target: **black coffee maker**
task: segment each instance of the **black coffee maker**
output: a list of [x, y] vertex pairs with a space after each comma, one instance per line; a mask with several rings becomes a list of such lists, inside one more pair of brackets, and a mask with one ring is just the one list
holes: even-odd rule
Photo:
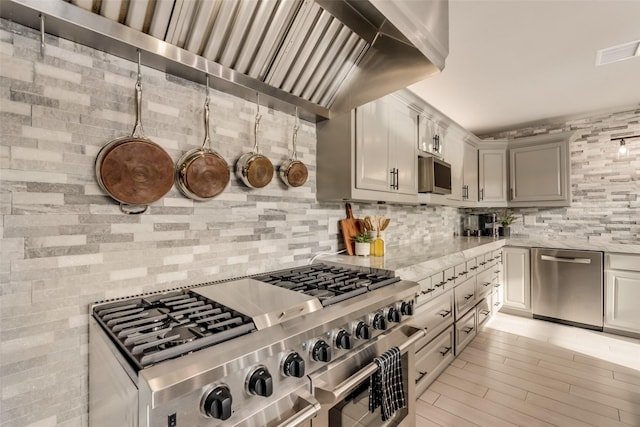
[[487, 214], [479, 214], [479, 231], [480, 235], [485, 236], [492, 236], [494, 227], [494, 220], [497, 216], [492, 213]]

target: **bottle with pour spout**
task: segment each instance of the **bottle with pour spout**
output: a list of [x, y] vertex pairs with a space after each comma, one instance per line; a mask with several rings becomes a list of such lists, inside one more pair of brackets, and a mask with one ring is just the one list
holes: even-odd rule
[[377, 233], [376, 238], [373, 243], [373, 256], [384, 256], [385, 250], [385, 245], [384, 241], [381, 237], [381, 231], [384, 231], [388, 225], [391, 219], [377, 216], [375, 221], [376, 229]]

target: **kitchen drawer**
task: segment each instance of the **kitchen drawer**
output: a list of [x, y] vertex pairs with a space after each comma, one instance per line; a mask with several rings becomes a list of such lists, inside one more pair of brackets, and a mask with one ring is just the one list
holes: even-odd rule
[[431, 287], [434, 289], [431, 296], [435, 296], [443, 293], [446, 289], [452, 287], [449, 285], [448, 287], [445, 279], [444, 281], [444, 272], [440, 271], [440, 272], [434, 274], [430, 276], [431, 282]]
[[476, 285], [476, 276], [468, 279], [464, 282], [454, 288], [455, 314], [455, 318], [458, 319], [465, 314], [468, 310], [474, 306], [477, 300]]
[[490, 318], [492, 314], [491, 305], [491, 295], [487, 295], [487, 297], [481, 300], [476, 307], [476, 313], [478, 328], [479, 330], [483, 326], [486, 321]]
[[451, 287], [455, 286], [456, 282], [455, 266], [451, 267], [444, 270], [444, 279], [447, 283]]
[[453, 313], [453, 291], [450, 290], [431, 300], [427, 303], [416, 307], [411, 324], [419, 328], [426, 329], [426, 336], [415, 343], [415, 348], [419, 349], [440, 333], [444, 329], [453, 323], [454, 318]]
[[454, 359], [454, 329], [452, 325], [426, 346], [416, 352], [415, 358], [416, 380], [416, 396], [421, 395], [426, 389]]
[[416, 282], [420, 285], [420, 289], [416, 298], [416, 306], [423, 304], [434, 296], [435, 289], [432, 281], [431, 276]]
[[493, 270], [485, 270], [477, 275], [476, 282], [478, 300], [479, 299], [483, 298], [487, 295], [493, 290], [495, 284], [497, 284], [497, 276]]
[[467, 265], [468, 274], [472, 275], [476, 273], [477, 273], [478, 267], [478, 261], [477, 257], [475, 258], [473, 258], [467, 261], [466, 265]]
[[466, 262], [456, 265], [454, 268], [454, 272], [456, 283], [461, 283], [469, 277], [468, 273], [469, 273]]
[[491, 253], [488, 253], [477, 257], [478, 264], [478, 268], [477, 272], [480, 272], [484, 271], [489, 267], [492, 260], [491, 257]]
[[455, 323], [455, 355], [457, 356], [476, 335], [477, 331], [476, 326], [476, 310], [472, 310], [461, 319]]
[[626, 254], [614, 254], [607, 253], [605, 256], [605, 270], [613, 269], [617, 270], [640, 271], [640, 255]]

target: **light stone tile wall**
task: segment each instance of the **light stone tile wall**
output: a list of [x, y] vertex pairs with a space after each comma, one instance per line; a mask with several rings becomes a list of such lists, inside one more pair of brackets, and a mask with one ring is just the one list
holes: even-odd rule
[[[305, 264], [315, 254], [343, 249], [338, 220], [345, 217], [343, 204], [317, 203], [315, 196], [315, 125], [303, 121], [298, 137], [299, 158], [309, 166], [310, 180], [302, 188], [288, 189], [276, 179], [263, 190], [251, 190], [233, 178], [228, 189], [213, 201], [195, 202], [183, 197], [175, 187], [143, 215], [126, 215], [97, 185], [94, 173], [95, 156], [108, 141], [131, 133], [135, 118], [134, 91], [137, 64], [65, 40], [46, 36], [46, 56], [40, 57], [39, 32], [0, 19], [0, 232], [2, 236], [0, 258], [0, 426], [88, 426], [88, 309], [91, 302]], [[185, 151], [201, 145], [204, 137], [203, 120], [204, 87], [143, 66], [143, 95], [142, 118], [145, 134], [166, 149], [175, 162]], [[353, 204], [355, 216], [384, 215], [393, 218], [384, 238], [389, 243], [428, 242], [452, 236], [459, 223], [458, 210], [451, 208]], [[232, 166], [240, 155], [252, 148], [255, 104], [212, 90], [211, 117], [213, 146]], [[262, 151], [277, 165], [287, 158], [295, 118], [263, 107], [259, 137]]]
[[[640, 244], [640, 138], [626, 140], [626, 145], [632, 153], [627, 157], [617, 157], [619, 142], [610, 139], [630, 135], [640, 135], [640, 106], [615, 113], [606, 113], [506, 132], [484, 137], [484, 139], [516, 138], [569, 131], [575, 131], [570, 144], [571, 180], [571, 206], [563, 208], [523, 208], [511, 210], [521, 218], [511, 226], [511, 234], [539, 238], [583, 240], [592, 243]], [[477, 209], [472, 212], [485, 212]]]

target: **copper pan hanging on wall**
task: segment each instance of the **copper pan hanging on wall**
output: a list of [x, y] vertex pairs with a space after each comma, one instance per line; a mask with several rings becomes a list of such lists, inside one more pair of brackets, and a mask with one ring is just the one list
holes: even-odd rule
[[308, 178], [308, 170], [305, 164], [301, 161], [297, 159], [297, 148], [296, 144], [297, 140], [297, 135], [299, 127], [298, 111], [296, 107], [296, 112], [295, 123], [293, 128], [292, 145], [292, 156], [282, 164], [279, 169], [279, 175], [281, 180], [289, 187], [299, 187], [305, 184]]
[[259, 113], [259, 94], [256, 102], [257, 108], [255, 120], [254, 135], [254, 146], [251, 152], [243, 154], [238, 160], [236, 164], [236, 176], [247, 186], [255, 189], [264, 187], [270, 183], [274, 174], [274, 168], [272, 162], [265, 156], [259, 153], [258, 142], [258, 134], [259, 124], [261, 117]]
[[131, 136], [123, 137], [108, 142], [98, 153], [95, 164], [95, 171], [98, 184], [108, 195], [119, 203], [122, 211], [129, 214], [139, 214], [145, 212], [150, 204], [158, 200], [168, 193], [173, 185], [174, 165], [173, 161], [166, 151], [157, 144], [144, 136], [141, 120], [141, 110], [142, 92], [140, 66], [140, 54], [138, 50], [138, 75], [135, 87], [136, 113], [136, 122]]
[[209, 119], [210, 115], [209, 104], [209, 76], [207, 76], [207, 92], [204, 107], [205, 138], [201, 147], [193, 149], [187, 152], [181, 157], [176, 166], [176, 181], [178, 189], [187, 197], [195, 200], [202, 201], [210, 200], [221, 193], [225, 190], [230, 180], [230, 173], [228, 165], [224, 158], [211, 149], [211, 140], [209, 134]]

